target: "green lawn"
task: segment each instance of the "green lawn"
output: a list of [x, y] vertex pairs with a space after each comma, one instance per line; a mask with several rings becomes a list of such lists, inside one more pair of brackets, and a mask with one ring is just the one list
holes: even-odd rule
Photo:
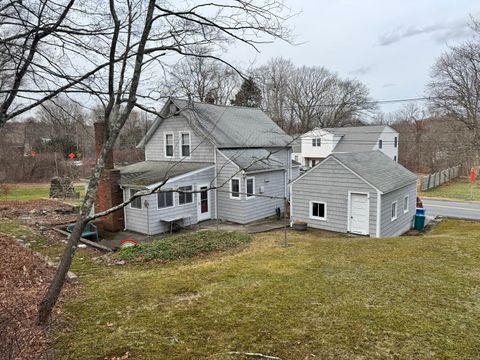
[[[448, 220], [443, 222], [429, 235], [386, 239], [356, 238], [327, 235], [313, 231], [289, 234], [290, 248], [282, 248], [282, 232], [259, 234], [246, 249], [229, 251], [194, 259], [120, 266], [99, 265], [91, 260], [91, 252], [79, 249], [73, 267], [82, 285], [77, 295], [62, 305], [62, 328], [53, 333], [59, 359], [102, 359], [107, 356], [131, 353], [130, 359], [247, 359], [225, 354], [231, 351], [264, 353], [286, 359], [389, 359], [434, 358], [471, 359], [480, 357], [480, 223]], [[13, 225], [3, 226], [5, 232], [12, 231]]]
[[473, 187], [473, 199], [472, 196], [472, 186], [468, 179], [458, 179], [460, 180], [450, 182], [442, 185], [436, 188], [420, 193], [419, 196], [439, 198], [459, 199], [464, 200], [473, 200], [480, 201], [480, 187], [477, 181]]
[[[7, 201], [19, 201], [36, 200], [49, 197], [49, 190], [50, 184], [46, 183], [23, 183], [19, 184], [7, 184], [6, 186], [8, 190], [5, 194], [0, 188], [0, 200]], [[79, 184], [75, 186], [75, 190], [80, 193], [80, 197], [84, 197], [84, 186]]]

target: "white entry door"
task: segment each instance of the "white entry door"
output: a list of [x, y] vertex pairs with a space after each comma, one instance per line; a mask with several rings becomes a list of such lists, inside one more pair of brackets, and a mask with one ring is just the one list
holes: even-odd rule
[[198, 208], [197, 213], [198, 221], [201, 221], [206, 220], [211, 218], [210, 203], [210, 193], [207, 189], [210, 187], [207, 185], [201, 185], [203, 186], [199, 186], [198, 190], [200, 191], [197, 196], [198, 201], [197, 202], [197, 206]]
[[369, 233], [369, 200], [367, 194], [351, 193], [350, 196], [350, 232], [355, 234], [368, 235]]

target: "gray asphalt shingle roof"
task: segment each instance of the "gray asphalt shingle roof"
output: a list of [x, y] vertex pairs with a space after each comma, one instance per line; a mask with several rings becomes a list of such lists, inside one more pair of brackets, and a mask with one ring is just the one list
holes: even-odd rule
[[264, 149], [222, 149], [221, 152], [241, 168], [248, 172], [271, 170], [283, 170], [284, 166], [282, 162], [272, 153]]
[[[229, 106], [225, 106], [196, 102], [192, 102], [190, 106], [188, 100], [174, 99], [170, 99], [180, 111], [180, 112], [189, 118], [193, 125], [209, 138], [220, 148], [249, 147], [281, 147], [288, 146], [292, 140], [284, 131], [259, 108]], [[161, 122], [162, 118], [159, 117], [152, 126], [152, 129], [138, 146], [143, 146]]]
[[340, 153], [330, 155], [364, 179], [383, 193], [387, 193], [416, 181], [417, 176], [390, 158], [379, 150], [355, 153]]
[[327, 128], [321, 129], [337, 135], [342, 137], [341, 138], [333, 151], [334, 153], [343, 152], [351, 152], [368, 151], [372, 150], [375, 145], [378, 141], [383, 131], [389, 127], [385, 125], [379, 126], [365, 126], [353, 127], [331, 128]]
[[170, 179], [193, 171], [212, 166], [214, 163], [194, 162], [186, 162], [150, 161], [144, 161], [120, 168], [121, 179], [120, 183], [123, 185], [133, 185], [142, 187], [160, 182], [167, 178]]

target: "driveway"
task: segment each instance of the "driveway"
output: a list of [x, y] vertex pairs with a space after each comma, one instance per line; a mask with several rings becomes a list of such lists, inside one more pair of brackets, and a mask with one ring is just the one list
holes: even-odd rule
[[444, 200], [422, 199], [423, 204], [426, 210], [427, 215], [432, 216], [438, 216], [438, 215], [447, 217], [467, 219], [476, 220], [480, 220], [480, 203], [476, 202], [470, 202], [456, 201]]

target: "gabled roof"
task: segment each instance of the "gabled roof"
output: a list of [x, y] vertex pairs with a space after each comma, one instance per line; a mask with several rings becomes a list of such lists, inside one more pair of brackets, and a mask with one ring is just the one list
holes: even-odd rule
[[[382, 193], [385, 194], [413, 183], [417, 181], [417, 176], [390, 158], [378, 149], [374, 151], [370, 151], [355, 153], [346, 153], [332, 154], [304, 174], [292, 181], [292, 184], [304, 177], [314, 175], [314, 169], [320, 168], [331, 159], [335, 160], [341, 165], [348, 169], [364, 181]], [[336, 180], [341, 181], [341, 179]]]
[[[168, 108], [172, 103], [179, 109], [179, 113], [187, 117], [194, 127], [213, 142], [219, 148], [265, 147], [282, 147], [289, 146], [293, 139], [288, 135], [259, 108], [228, 106], [210, 104], [177, 99], [170, 99], [165, 106], [164, 110]], [[145, 137], [137, 147], [141, 147], [145, 145], [163, 120], [164, 118], [158, 117]], [[165, 111], [161, 111], [168, 116], [170, 115]]]
[[251, 172], [266, 171], [283, 170], [285, 167], [283, 163], [272, 153], [265, 149], [222, 149], [221, 152], [241, 169], [246, 171], [247, 173]]
[[121, 179], [120, 182], [121, 185], [131, 185], [140, 187], [144, 187], [153, 184], [158, 183], [166, 179], [171, 179], [191, 172], [207, 168], [213, 166], [213, 163], [195, 162], [187, 162], [183, 161], [179, 162], [159, 161], [144, 161], [120, 168]]
[[353, 127], [331, 128], [327, 128], [321, 129], [341, 137], [333, 151], [335, 153], [349, 152], [368, 151], [373, 150], [373, 148], [377, 143], [383, 132], [388, 128], [388, 131], [397, 133], [395, 130], [386, 125], [379, 126], [365, 126]]
[[417, 176], [390, 158], [379, 150], [355, 153], [339, 153], [330, 155], [327, 159], [333, 157], [346, 167], [358, 175], [383, 193], [387, 193], [405, 186], [417, 180]]

